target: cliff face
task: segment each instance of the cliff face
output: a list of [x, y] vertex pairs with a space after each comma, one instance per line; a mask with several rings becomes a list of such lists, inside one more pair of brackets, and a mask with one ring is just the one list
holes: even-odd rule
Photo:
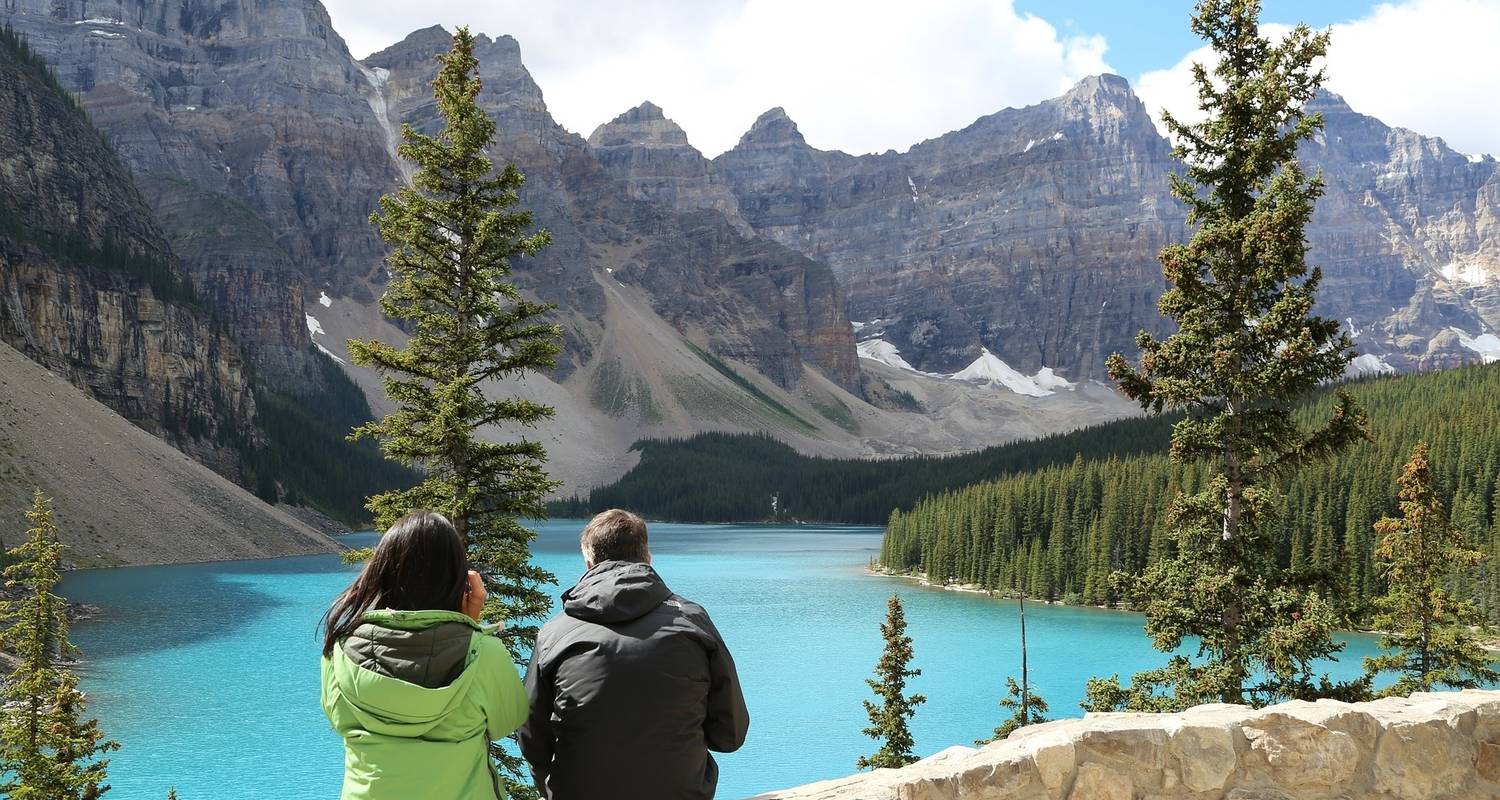
[[1449, 693], [1423, 693], [1360, 704], [1296, 701], [1256, 710], [1243, 706], [1207, 705], [1176, 714], [1103, 714], [1030, 726], [978, 751], [959, 746], [900, 770], [885, 770], [760, 796], [755, 800], [944, 800], [960, 798], [1003, 798], [1010, 800], [1128, 800], [1143, 797], [1167, 800], [1206, 798], [1305, 800], [1353, 797], [1375, 800], [1487, 800], [1500, 794], [1500, 692], [1471, 690]]
[[64, 95], [47, 86], [36, 65], [0, 43], [0, 221], [0, 333], [8, 343], [147, 430], [174, 439], [192, 454], [227, 475], [238, 470], [235, 454], [217, 441], [222, 419], [255, 420], [254, 403], [237, 345], [214, 326], [183, 287], [178, 262], [129, 176], [97, 132]]
[[655, 104], [646, 102], [599, 126], [588, 139], [589, 150], [604, 168], [627, 185], [633, 197], [676, 210], [711, 209], [724, 215], [742, 233], [751, 233], [750, 225], [740, 216], [739, 205], [726, 180], [700, 152], [689, 143], [686, 133]]
[[[450, 45], [442, 28], [425, 29], [362, 64], [354, 60], [315, 0], [159, 0], [76, 3], [18, 0], [0, 11], [0, 19], [28, 35], [91, 113], [147, 188], [147, 195], [196, 282], [266, 376], [297, 389], [314, 379], [304, 318], [323, 291], [368, 303], [381, 290], [383, 248], [367, 219], [379, 195], [397, 185], [409, 167], [394, 156], [402, 122], [430, 130], [437, 122], [428, 84], [435, 73], [434, 55]], [[719, 217], [687, 216], [639, 196], [600, 167], [584, 141], [553, 122], [512, 38], [480, 42], [485, 106], [497, 119], [496, 161], [515, 161], [529, 177], [524, 199], [556, 241], [540, 259], [518, 266], [519, 281], [561, 307], [569, 352], [558, 379], [588, 361], [600, 337], [603, 297], [597, 282], [606, 266], [620, 275], [651, 272], [640, 284], [671, 287], [656, 299], [659, 311], [716, 353], [746, 360], [784, 386], [795, 385], [806, 362], [845, 387], [859, 387], [857, 363], [841, 297], [825, 266], [749, 238], [743, 222], [726, 218], [734, 203], [721, 185]], [[669, 242], [695, 241], [703, 261], [689, 262]]]
[[[0, 11], [0, 21], [16, 27], [54, 67], [65, 88], [77, 93], [131, 170], [149, 185], [148, 199], [164, 219], [179, 219], [184, 205], [195, 211], [182, 227], [168, 223], [167, 233], [181, 250], [184, 265], [267, 377], [292, 385], [312, 374], [302, 308], [306, 284], [354, 293], [377, 270], [384, 250], [367, 220], [379, 194], [395, 183], [397, 172], [386, 152], [386, 134], [371, 107], [368, 87], [320, 4], [303, 0], [244, 3], [221, 0], [158, 0], [55, 3], [48, 0], [16, 0]], [[206, 238], [199, 228], [235, 230], [248, 209], [250, 234]]]
[[1440, 368], [1480, 358], [1492, 360], [1500, 354], [1473, 341], [1500, 326], [1500, 164], [1492, 158], [1472, 158], [1453, 151], [1441, 140], [1390, 126], [1355, 112], [1337, 96], [1323, 95], [1311, 107], [1324, 115], [1327, 130], [1302, 148], [1308, 164], [1322, 169], [1328, 186], [1309, 232], [1311, 263], [1322, 265], [1328, 278], [1323, 304], [1354, 330], [1357, 347], [1399, 368]]
[[[522, 204], [535, 212], [537, 224], [551, 231], [554, 243], [535, 258], [516, 265], [519, 283], [562, 309], [569, 340], [569, 359], [560, 376], [587, 362], [600, 336], [604, 297], [599, 280], [613, 281], [644, 290], [657, 313], [712, 352], [746, 362], [783, 387], [796, 386], [807, 363], [843, 387], [858, 391], [860, 380], [852, 333], [837, 284], [829, 268], [792, 250], [749, 235], [725, 211], [731, 199], [722, 191], [705, 212], [695, 202], [668, 202], [675, 194], [647, 189], [601, 163], [598, 150], [557, 124], [546, 110], [540, 91], [521, 61], [519, 46], [512, 37], [480, 38], [476, 51], [484, 84], [479, 101], [498, 123], [494, 160], [515, 162], [527, 177]], [[433, 58], [451, 45], [448, 34], [430, 27], [365, 60], [372, 81], [382, 89], [393, 129], [404, 123], [431, 133], [439, 123], [428, 85], [437, 70]], [[641, 119], [637, 132], [650, 128], [670, 140], [669, 123]], [[602, 160], [607, 163], [621, 151], [608, 151]], [[697, 156], [704, 174], [708, 164]]]
[[1030, 373], [1043, 367], [1066, 367], [1070, 375], [1098, 375], [1109, 352], [1128, 349], [1142, 324], [1153, 325], [1161, 280], [1155, 253], [1182, 230], [1165, 190], [1171, 158], [1144, 109], [1121, 79], [1108, 76], [1086, 81], [1061, 98], [1025, 109], [1001, 111], [953, 134], [919, 144], [906, 153], [856, 157], [813, 150], [780, 108], [763, 115], [735, 148], [714, 161], [736, 189], [744, 216], [758, 229], [833, 266], [849, 293], [852, 318], [885, 323], [876, 330], [916, 368], [949, 374], [974, 361], [984, 346], [1011, 365]]
[[[856, 157], [811, 149], [780, 108], [763, 115], [735, 148], [713, 162], [734, 187], [743, 216], [754, 228], [833, 266], [849, 295], [851, 318], [878, 323], [871, 329], [918, 369], [948, 373], [972, 362], [984, 347], [1025, 372], [1054, 366], [1070, 377], [1100, 377], [1109, 352], [1132, 352], [1137, 329], [1163, 329], [1154, 304], [1163, 286], [1156, 255], [1162, 245], [1186, 235], [1183, 209], [1167, 193], [1166, 175], [1177, 167], [1168, 146], [1124, 80], [1114, 76], [1087, 78], [1059, 99], [990, 115], [963, 129], [899, 152]], [[1325, 169], [1329, 187], [1309, 232], [1310, 262], [1325, 269], [1320, 311], [1350, 321], [1360, 350], [1395, 368], [1441, 366], [1482, 357], [1472, 341], [1496, 325], [1494, 292], [1500, 268], [1494, 253], [1496, 163], [1466, 159], [1440, 143], [1353, 113], [1338, 99], [1325, 96], [1314, 106], [1325, 113], [1328, 131], [1304, 149], [1304, 159]]]

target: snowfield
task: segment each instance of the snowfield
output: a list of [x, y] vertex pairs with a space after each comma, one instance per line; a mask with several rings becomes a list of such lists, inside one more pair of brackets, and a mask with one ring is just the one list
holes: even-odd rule
[[976, 360], [959, 372], [947, 375], [919, 371], [903, 358], [895, 345], [881, 338], [873, 338], [857, 343], [857, 350], [859, 357], [928, 377], [998, 385], [1020, 395], [1039, 398], [1053, 395], [1056, 391], [1075, 389], [1076, 385], [1057, 374], [1051, 367], [1043, 367], [1034, 376], [1027, 376], [1011, 367], [985, 348]]
[[1483, 333], [1477, 336], [1471, 337], [1464, 331], [1455, 327], [1449, 327], [1458, 337], [1462, 346], [1481, 355], [1483, 363], [1491, 363], [1500, 360], [1500, 338], [1491, 333]]
[[913, 372], [920, 372], [901, 357], [898, 348], [883, 339], [876, 338], [857, 343], [857, 352], [859, 357], [880, 362], [901, 369]]
[[1353, 376], [1364, 376], [1388, 374], [1393, 374], [1397, 371], [1381, 357], [1371, 354], [1360, 354], [1348, 366], [1347, 373]]
[[1481, 267], [1472, 264], [1466, 265], [1461, 265], [1457, 262], [1452, 262], [1440, 268], [1440, 274], [1447, 280], [1451, 282], [1460, 282], [1472, 286], [1479, 286], [1485, 284], [1488, 280], [1488, 275]]
[[948, 377], [959, 380], [999, 384], [1018, 394], [1034, 397], [1044, 397], [1052, 395], [1057, 389], [1072, 389], [1074, 385], [1059, 376], [1050, 368], [1044, 367], [1034, 376], [1028, 377], [1011, 367], [984, 347], [980, 356], [966, 368]]

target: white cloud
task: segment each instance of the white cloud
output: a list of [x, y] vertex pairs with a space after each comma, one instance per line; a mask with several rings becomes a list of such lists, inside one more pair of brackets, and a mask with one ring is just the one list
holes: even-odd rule
[[1056, 96], [1084, 76], [1110, 71], [1105, 59], [1106, 42], [1101, 36], [1065, 36], [1042, 18], [1016, 12], [1010, 0], [947, 0], [919, 5], [903, 0], [736, 0], [729, 2], [671, 0], [619, 3], [555, 0], [545, 3], [505, 0], [480, 4], [458, 0], [326, 0], [335, 25], [358, 57], [403, 38], [411, 30], [440, 22], [449, 28], [466, 22], [477, 32], [514, 35], [520, 42], [525, 61], [545, 93], [550, 111], [565, 127], [583, 134], [644, 99], [657, 103], [686, 130], [692, 142], [710, 156], [731, 147], [761, 111], [783, 105], [812, 145], [858, 153], [901, 148], [967, 125], [983, 114]]
[[[1411, 0], [1377, 6], [1364, 18], [1332, 26], [1326, 84], [1330, 90], [1342, 95], [1356, 111], [1426, 135], [1443, 137], [1450, 146], [1465, 153], [1500, 153], [1500, 70], [1496, 66], [1496, 36], [1500, 31], [1500, 0]], [[1207, 60], [1206, 47], [1190, 54], [1170, 68], [1143, 74], [1136, 83], [1138, 93], [1154, 115], [1164, 107], [1184, 119], [1196, 119], [1196, 98], [1190, 76], [1190, 63]], [[1264, 30], [1275, 37], [1286, 33], [1287, 25], [1265, 25]]]

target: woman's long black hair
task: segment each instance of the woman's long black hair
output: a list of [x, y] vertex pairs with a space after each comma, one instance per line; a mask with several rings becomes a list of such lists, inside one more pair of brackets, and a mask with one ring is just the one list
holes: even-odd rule
[[323, 654], [330, 657], [335, 646], [361, 624], [365, 614], [374, 607], [402, 610], [461, 610], [466, 589], [469, 566], [465, 544], [451, 523], [441, 514], [423, 510], [413, 512], [398, 520], [381, 538], [371, 558], [357, 578], [333, 603], [322, 622], [325, 633]]

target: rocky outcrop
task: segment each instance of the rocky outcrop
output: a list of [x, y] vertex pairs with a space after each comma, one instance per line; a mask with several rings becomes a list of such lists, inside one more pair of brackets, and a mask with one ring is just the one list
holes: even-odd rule
[[1328, 798], [1367, 798], [1371, 800], [1486, 800], [1500, 795], [1500, 692], [1471, 690], [1454, 693], [1424, 693], [1360, 704], [1296, 701], [1258, 710], [1242, 706], [1208, 705], [1177, 714], [1101, 714], [1031, 726], [978, 751], [959, 746], [901, 770], [888, 770], [762, 795], [757, 800], [953, 800], [964, 798], [1004, 800], [1195, 800], [1212, 797], [1239, 800], [1324, 800]]
[[[780, 108], [761, 116], [736, 147], [713, 162], [733, 185], [743, 217], [756, 229], [833, 267], [849, 294], [851, 318], [881, 323], [867, 332], [893, 344], [915, 368], [948, 374], [972, 362], [986, 349], [1025, 373], [1052, 366], [1069, 378], [1102, 376], [1103, 358], [1113, 351], [1133, 352], [1135, 331], [1163, 329], [1154, 305], [1163, 285], [1156, 256], [1162, 245], [1187, 235], [1183, 210], [1167, 192], [1167, 174], [1178, 167], [1145, 109], [1122, 78], [1106, 75], [1086, 79], [1060, 98], [983, 117], [964, 129], [916, 145], [907, 151], [855, 157], [812, 149]], [[1325, 269], [1320, 311], [1348, 322], [1359, 348], [1377, 367], [1424, 368], [1494, 357], [1482, 336], [1499, 326], [1500, 258], [1495, 253], [1500, 164], [1455, 153], [1441, 142], [1354, 113], [1339, 99], [1324, 95], [1313, 106], [1325, 115], [1328, 130], [1303, 149], [1305, 160], [1324, 169], [1328, 187], [1309, 232], [1310, 262]]]
[[[657, 313], [711, 352], [748, 363], [783, 387], [796, 386], [807, 364], [847, 389], [859, 392], [860, 372], [842, 294], [829, 268], [792, 250], [743, 232], [723, 208], [688, 201], [694, 192], [682, 187], [670, 204], [664, 194], [644, 190], [627, 169], [617, 172], [602, 165], [597, 150], [553, 121], [512, 37], [479, 37], [476, 49], [483, 86], [479, 100], [498, 124], [494, 160], [515, 162], [527, 178], [522, 201], [554, 241], [536, 257], [516, 264], [518, 282], [536, 295], [560, 306], [570, 354], [559, 378], [588, 361], [599, 338], [604, 297], [599, 280], [611, 280], [644, 290]], [[408, 124], [421, 131], [434, 131], [439, 121], [428, 87], [435, 73], [435, 56], [450, 46], [448, 34], [439, 27], [419, 31], [363, 62], [386, 98], [392, 126]], [[633, 135], [647, 135], [655, 146], [674, 139], [664, 119], [652, 122], [644, 111], [629, 127]], [[699, 155], [683, 139], [667, 160]], [[605, 155], [628, 167], [628, 147]]]
[[751, 233], [750, 227], [740, 215], [738, 202], [723, 177], [703, 155], [689, 143], [686, 133], [655, 104], [646, 102], [599, 126], [588, 139], [589, 150], [604, 168], [627, 185], [633, 197], [679, 211], [710, 209], [720, 212], [742, 233]]
[[220, 428], [231, 419], [254, 425], [254, 402], [237, 344], [209, 323], [207, 314], [184, 286], [178, 262], [128, 174], [79, 109], [44, 80], [37, 66], [18, 51], [0, 43], [0, 338], [146, 430], [177, 440], [188, 452], [227, 475], [237, 475], [238, 459]]

